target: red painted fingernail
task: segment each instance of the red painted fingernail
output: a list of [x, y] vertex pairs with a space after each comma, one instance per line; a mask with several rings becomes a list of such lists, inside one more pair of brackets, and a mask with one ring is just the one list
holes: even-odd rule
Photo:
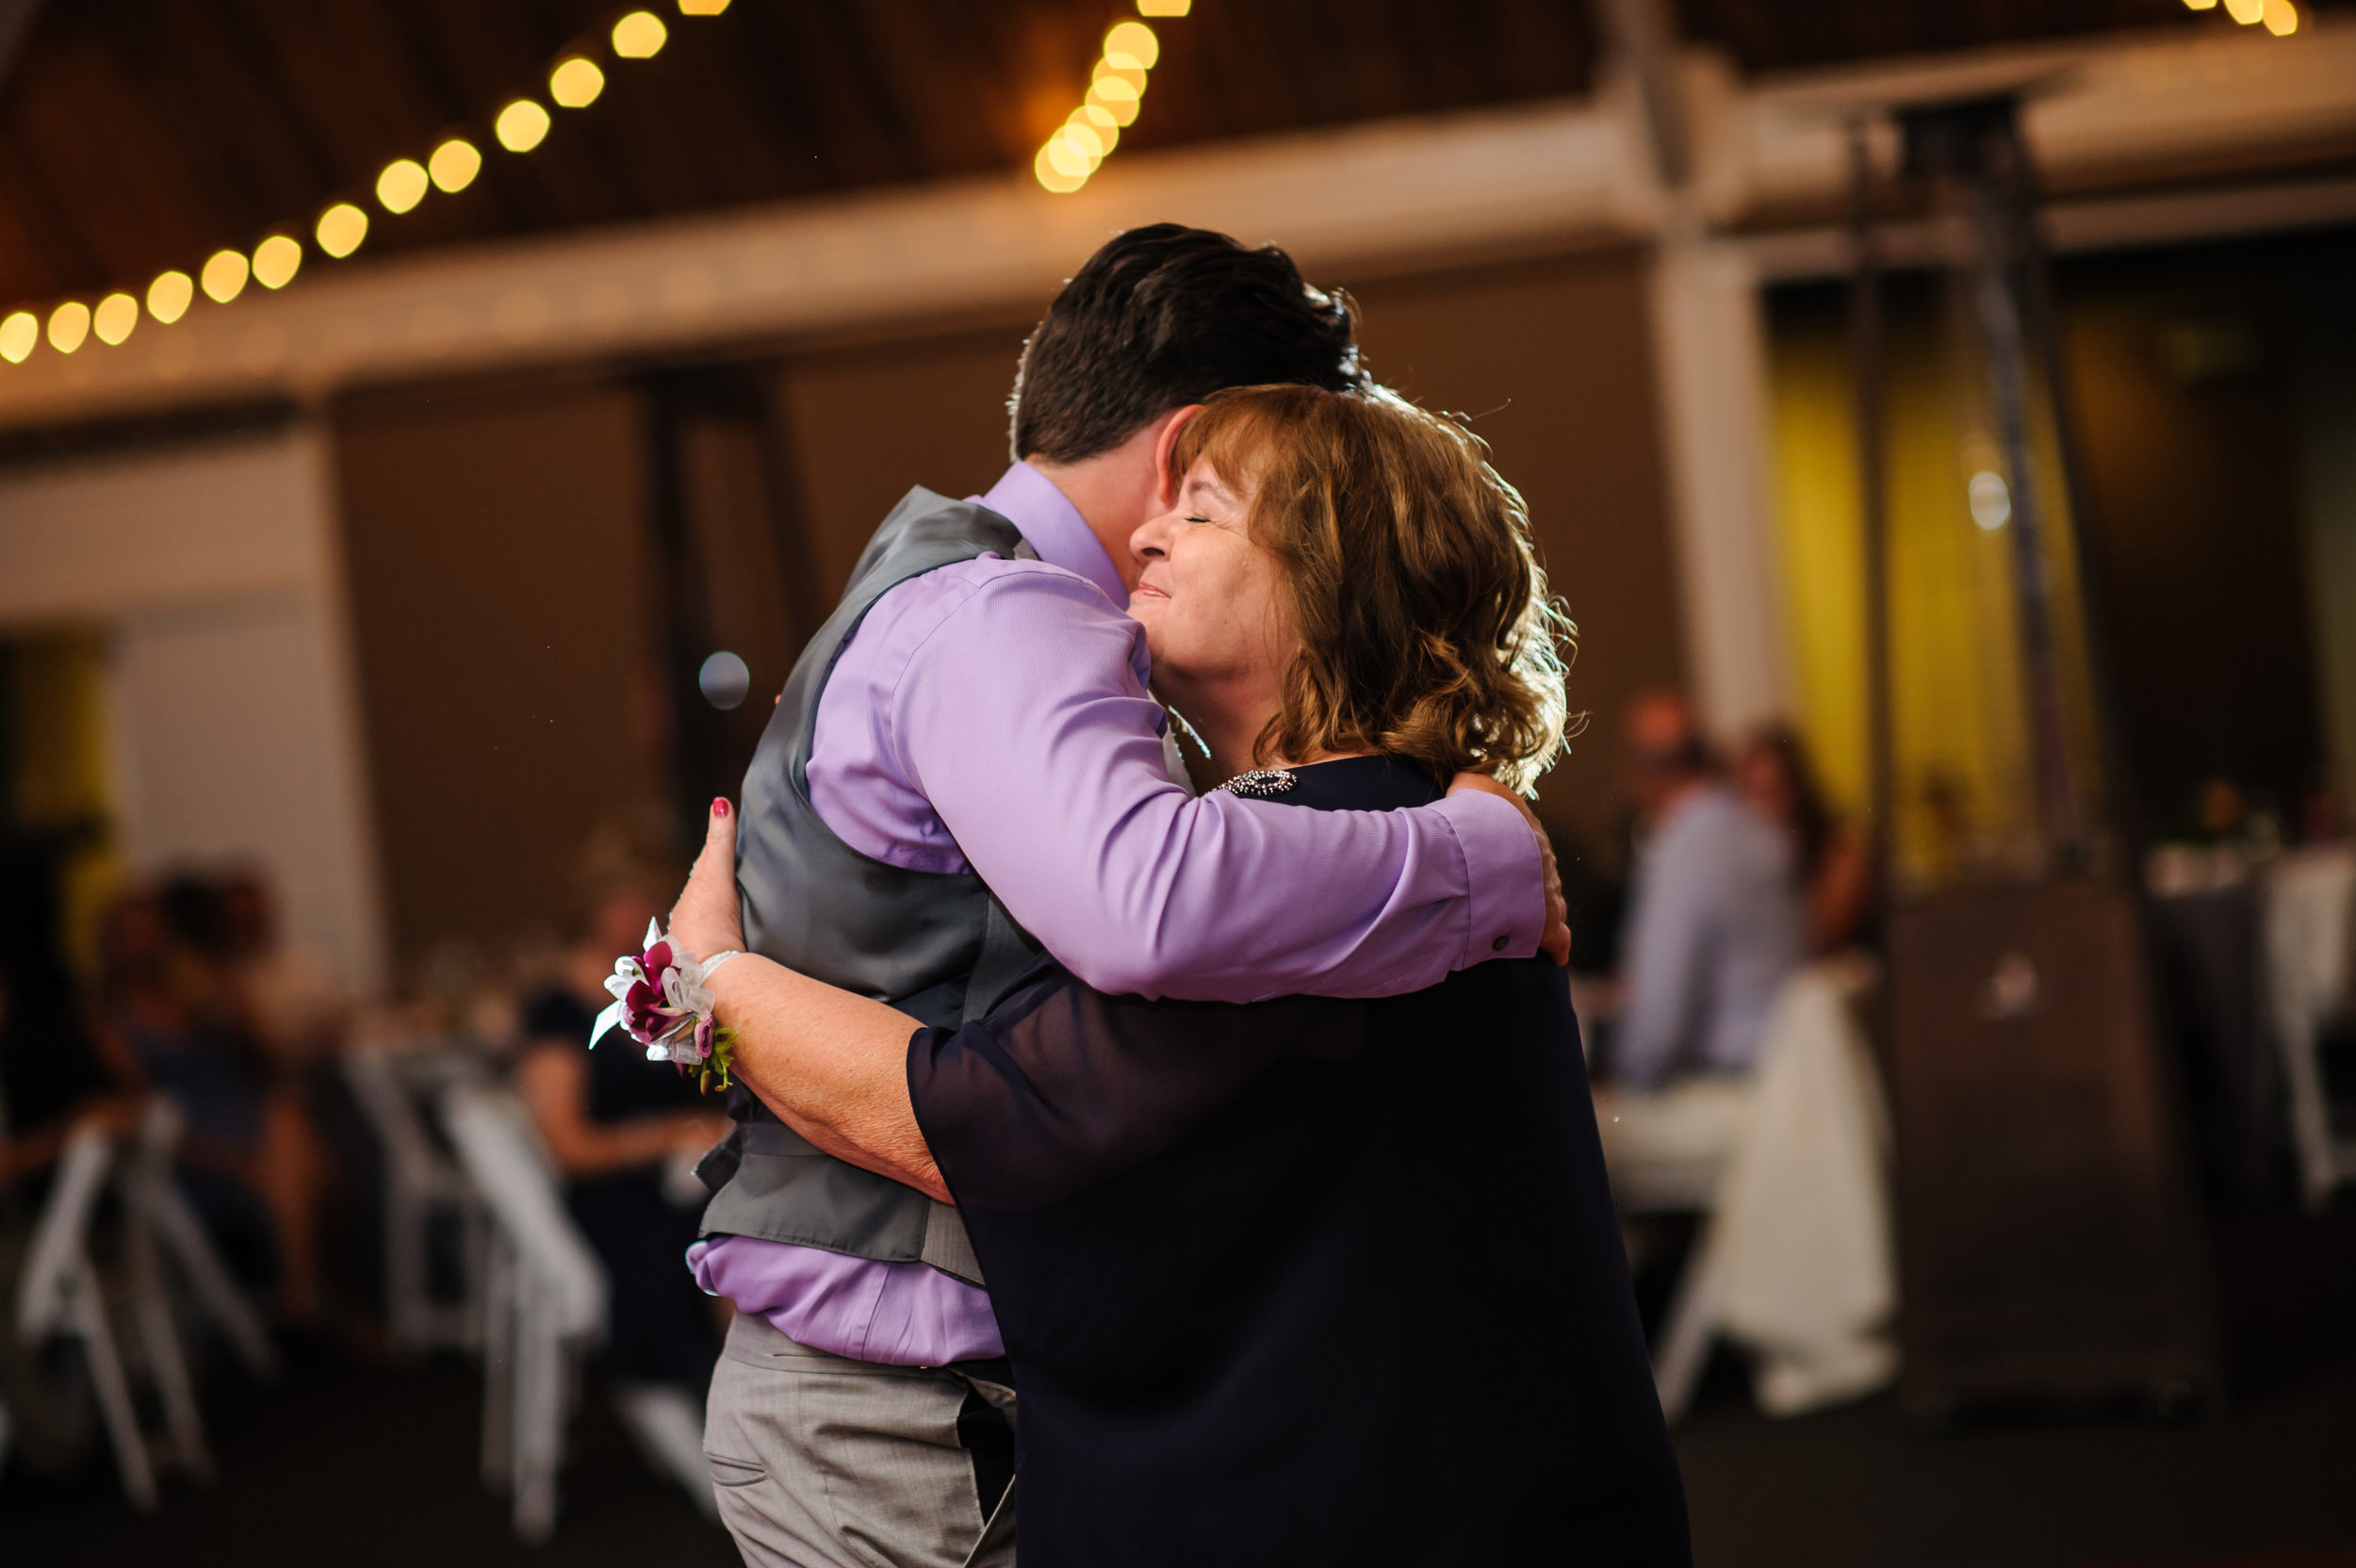
[[712, 804], [712, 811], [713, 815], [725, 818], [728, 813], [728, 804], [724, 797], [715, 797]]

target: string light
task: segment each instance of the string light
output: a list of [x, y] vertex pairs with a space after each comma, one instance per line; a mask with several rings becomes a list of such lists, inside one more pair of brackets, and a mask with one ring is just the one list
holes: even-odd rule
[[1138, 10], [1140, 15], [1150, 17], [1184, 17], [1189, 13], [1191, 0], [1138, 0]]
[[[2289, 36], [2297, 31], [2300, 19], [2294, 0], [2223, 0], [2224, 8], [2236, 24], [2246, 26], [2263, 24], [2267, 32], [2277, 37]], [[2187, 8], [2200, 13], [2217, 8], [2220, 0], [2183, 0]]]
[[282, 234], [267, 237], [254, 251], [252, 263], [252, 272], [255, 281], [273, 291], [283, 287], [297, 274], [303, 257], [299, 240]]
[[245, 256], [237, 251], [223, 249], [208, 259], [201, 271], [199, 280], [205, 294], [216, 302], [225, 304], [233, 301], [242, 292], [250, 273], [250, 266]]
[[319, 216], [315, 230], [315, 237], [321, 250], [332, 258], [340, 259], [351, 255], [365, 239], [368, 225], [368, 215], [363, 209], [350, 203], [338, 203], [329, 207]]
[[424, 167], [412, 158], [401, 158], [388, 164], [379, 176], [375, 188], [378, 200], [387, 211], [397, 215], [408, 213], [421, 202], [429, 188], [429, 177]]
[[495, 122], [495, 134], [501, 146], [513, 153], [527, 153], [538, 146], [550, 129], [551, 119], [547, 110], [531, 98], [520, 98], [507, 105], [499, 113]]
[[139, 322], [139, 302], [128, 293], [115, 292], [103, 299], [92, 313], [92, 328], [102, 343], [111, 347], [118, 346], [128, 338]]
[[[226, 247], [208, 258], [193, 280], [186, 270], [169, 270], [155, 276], [145, 291], [145, 310], [161, 325], [174, 324], [189, 310], [198, 287], [218, 303], [228, 304], [242, 295], [249, 279], [274, 290], [287, 286], [301, 270], [304, 246], [291, 233], [267, 235], [249, 256]], [[127, 290], [104, 296], [94, 310], [81, 301], [65, 301], [50, 310], [45, 335], [40, 314], [22, 307], [0, 318], [0, 360], [21, 365], [34, 352], [44, 335], [58, 352], [71, 354], [94, 334], [107, 347], [125, 342], [138, 325], [140, 299]], [[467, 188], [482, 172], [483, 153], [466, 137], [450, 137], [436, 146], [424, 165], [407, 156], [388, 163], [375, 179], [374, 193], [380, 204], [396, 216], [415, 209], [434, 187], [453, 194]], [[575, 52], [558, 60], [548, 75], [548, 96], [558, 106], [581, 109], [597, 102], [605, 88], [605, 73], [596, 60]], [[494, 134], [501, 146], [515, 154], [529, 153], [543, 143], [553, 123], [548, 109], [529, 97], [510, 100], [494, 119]], [[333, 259], [352, 255], [368, 236], [370, 217], [363, 207], [345, 200], [322, 210], [312, 230], [319, 249]], [[610, 34], [614, 53], [621, 58], [650, 59], [668, 42], [668, 27], [652, 11], [637, 10], [619, 18]], [[731, 0], [677, 0], [679, 14], [688, 17], [720, 16]], [[1115, 132], [1102, 125], [1100, 139], [1081, 154], [1076, 144], [1065, 154], [1089, 164], [1110, 150]]]
[[[1041, 145], [1034, 160], [1034, 175], [1048, 191], [1061, 195], [1079, 190], [1118, 144], [1121, 130], [1136, 122], [1151, 71], [1159, 60], [1160, 41], [1153, 30], [1140, 20], [1117, 23], [1105, 34], [1085, 100]], [[1187, 15], [1189, 0], [1138, 0], [1140, 15], [1164, 17]]]
[[47, 335], [52, 347], [61, 353], [71, 354], [80, 347], [87, 336], [90, 326], [90, 312], [88, 306], [77, 301], [67, 301], [54, 309], [49, 320]]
[[193, 280], [184, 271], [173, 270], [163, 272], [151, 285], [147, 293], [147, 306], [152, 317], [161, 324], [168, 325], [174, 323], [183, 316], [192, 302], [194, 293]]
[[483, 162], [481, 153], [469, 142], [460, 138], [452, 138], [441, 143], [434, 152], [428, 164], [434, 185], [447, 193], [457, 193], [469, 186], [480, 172]]
[[550, 97], [558, 106], [568, 108], [583, 108], [594, 103], [603, 90], [605, 80], [603, 72], [593, 60], [578, 56], [563, 60], [552, 72], [549, 80]]
[[667, 40], [667, 30], [661, 19], [647, 11], [640, 10], [626, 14], [614, 24], [610, 36], [615, 55], [623, 58], [639, 59], [650, 58], [661, 51]]

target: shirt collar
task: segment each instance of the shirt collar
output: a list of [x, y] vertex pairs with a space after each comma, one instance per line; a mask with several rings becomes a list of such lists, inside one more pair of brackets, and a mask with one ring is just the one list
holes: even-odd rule
[[1129, 595], [1112, 560], [1077, 508], [1046, 475], [1025, 462], [1016, 462], [988, 493], [978, 498], [979, 503], [1011, 521], [1044, 563], [1077, 574], [1098, 586], [1117, 609], [1126, 610]]

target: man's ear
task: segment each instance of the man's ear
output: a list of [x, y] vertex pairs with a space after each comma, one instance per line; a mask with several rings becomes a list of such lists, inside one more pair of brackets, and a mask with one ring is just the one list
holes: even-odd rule
[[1160, 506], [1167, 508], [1175, 503], [1183, 477], [1172, 472], [1171, 458], [1180, 433], [1193, 416], [1201, 411], [1203, 404], [1197, 403], [1182, 407], [1166, 416], [1154, 444], [1155, 498]]

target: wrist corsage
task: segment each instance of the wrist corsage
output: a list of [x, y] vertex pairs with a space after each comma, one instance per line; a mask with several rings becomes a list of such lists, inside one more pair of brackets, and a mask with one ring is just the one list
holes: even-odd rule
[[616, 1000], [596, 1019], [590, 1039], [590, 1047], [617, 1024], [645, 1048], [648, 1061], [670, 1062], [680, 1073], [696, 1072], [702, 1088], [729, 1087], [735, 1031], [714, 1022], [714, 995], [704, 983], [721, 965], [742, 954], [732, 949], [701, 960], [663, 935], [659, 921], [650, 921], [643, 954], [619, 957], [604, 986]]

